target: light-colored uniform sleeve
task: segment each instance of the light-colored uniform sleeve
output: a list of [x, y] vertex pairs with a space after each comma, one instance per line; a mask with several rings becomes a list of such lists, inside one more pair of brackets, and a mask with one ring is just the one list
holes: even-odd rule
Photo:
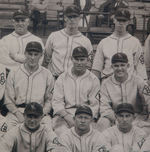
[[143, 78], [145, 80], [147, 80], [147, 76], [146, 69], [144, 61], [144, 53], [142, 49], [142, 47], [139, 41], [137, 41], [137, 44], [135, 49], [136, 51], [134, 57], [135, 68], [137, 72], [137, 74]]
[[52, 99], [54, 87], [54, 79], [51, 73], [49, 72], [51, 71], [48, 71], [49, 75], [48, 73], [47, 80], [47, 85], [45, 94], [44, 99], [45, 97], [45, 104], [43, 108], [43, 110], [44, 114], [45, 114], [49, 113], [52, 106]]
[[100, 104], [100, 83], [97, 77], [95, 77], [95, 79], [93, 81], [93, 86], [91, 92], [89, 94], [90, 108], [92, 109], [93, 113], [93, 117], [96, 118], [98, 117], [99, 110]]
[[6, 83], [5, 98], [5, 102], [4, 103], [10, 112], [15, 113], [17, 111], [17, 107], [15, 105], [15, 98], [16, 96], [14, 86], [14, 73], [16, 72], [12, 71], [8, 74], [8, 75]]
[[58, 115], [62, 116], [66, 115], [65, 106], [65, 98], [63, 84], [63, 79], [64, 75], [62, 73], [58, 78], [55, 83], [54, 90], [53, 98], [52, 102], [52, 106], [54, 110], [54, 114], [58, 114]]
[[97, 48], [94, 58], [92, 69], [92, 70], [96, 70], [97, 71], [102, 72], [102, 71], [104, 67], [104, 58], [103, 49], [103, 45], [102, 41], [98, 44]]
[[2, 66], [0, 64], [0, 69], [1, 67], [0, 72], [0, 101], [3, 97], [5, 89], [6, 75], [6, 69]]
[[44, 55], [43, 64], [42, 65], [47, 68], [49, 63], [51, 62], [52, 55], [53, 51], [53, 33], [51, 33], [47, 40], [45, 47], [45, 51]]
[[146, 40], [145, 43], [144, 57], [145, 64], [148, 77], [149, 79], [150, 77], [150, 35], [149, 35]]
[[11, 152], [13, 150], [13, 146], [14, 146], [17, 135], [16, 129], [17, 128], [13, 129], [7, 132], [3, 137], [3, 138], [0, 139], [0, 151], [3, 152]]
[[101, 98], [100, 101], [101, 99], [100, 108], [101, 117], [103, 117], [107, 118], [112, 122], [116, 121], [115, 120], [115, 115], [113, 110], [111, 106], [111, 102], [112, 102], [108, 92], [107, 89], [106, 85], [105, 84], [106, 80], [104, 83], [102, 83], [100, 91]]

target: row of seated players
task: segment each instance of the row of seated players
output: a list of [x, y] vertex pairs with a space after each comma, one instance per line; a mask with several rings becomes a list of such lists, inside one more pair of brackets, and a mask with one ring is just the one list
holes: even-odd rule
[[[50, 131], [54, 130], [57, 135], [62, 135], [61, 134], [74, 126], [74, 121], [73, 117], [77, 108], [81, 105], [88, 105], [92, 110], [92, 115], [93, 119], [92, 126], [101, 132], [105, 129], [110, 127], [117, 123], [114, 110], [120, 101], [125, 103], [128, 102], [134, 107], [136, 113], [135, 118], [133, 125], [143, 128], [147, 135], [149, 134], [149, 122], [148, 115], [149, 101], [149, 96], [148, 91], [149, 87], [143, 79], [133, 74], [128, 73], [129, 66], [127, 55], [123, 53], [117, 53], [113, 56], [111, 61], [114, 74], [107, 79], [102, 82], [101, 89], [100, 87], [100, 83], [97, 77], [88, 70], [86, 66], [88, 61], [88, 54], [87, 50], [83, 47], [76, 47], [73, 51], [72, 57], [73, 67], [67, 72], [65, 72], [59, 76], [54, 85], [54, 79], [50, 71], [39, 65], [39, 61], [42, 56], [43, 49], [39, 42], [29, 42], [25, 50], [26, 62], [20, 66], [17, 70], [12, 70], [9, 74], [6, 82], [5, 93], [5, 104], [9, 111], [6, 117], [6, 121], [4, 127], [6, 132], [6, 125], [8, 130], [10, 130], [19, 123], [24, 122], [24, 117], [23, 115], [26, 104], [33, 100], [42, 105], [43, 109], [43, 117], [41, 123], [45, 125]], [[51, 121], [51, 117], [48, 114], [50, 111], [52, 107], [54, 111], [53, 119]], [[98, 117], [99, 113], [102, 114], [100, 118]], [[144, 109], [141, 109], [141, 104]], [[137, 100], [140, 98], [140, 101]], [[124, 94], [121, 92], [125, 92]]]

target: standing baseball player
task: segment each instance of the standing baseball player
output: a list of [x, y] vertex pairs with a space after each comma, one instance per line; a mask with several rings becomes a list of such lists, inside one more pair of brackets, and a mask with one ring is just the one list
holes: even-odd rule
[[127, 54], [129, 61], [130, 66], [129, 70], [131, 73], [135, 73], [142, 77], [145, 80], [147, 80], [147, 76], [144, 62], [143, 51], [140, 43], [138, 39], [131, 35], [126, 31], [126, 28], [129, 22], [130, 18], [130, 12], [126, 9], [118, 9], [115, 13], [114, 20], [115, 28], [114, 33], [100, 41], [100, 43], [98, 44], [95, 56], [93, 63], [92, 70], [93, 72], [98, 78], [103, 79], [112, 75], [113, 71], [112, 67], [111, 66], [111, 59], [114, 54], [120, 52]]
[[[98, 129], [103, 130], [109, 127], [114, 124], [116, 119], [115, 115], [114, 110], [118, 104], [124, 103], [127, 102], [131, 104], [132, 104], [135, 109], [136, 115], [136, 119], [137, 121], [142, 120], [146, 121], [148, 119], [148, 115], [150, 100], [150, 91], [149, 93], [150, 88], [149, 87], [146, 83], [141, 77], [128, 72], [129, 64], [128, 58], [126, 54], [124, 53], [117, 53], [112, 56], [111, 63], [113, 64], [111, 65], [114, 74], [103, 81], [100, 92], [101, 97], [100, 102], [101, 100], [100, 109], [101, 117], [98, 122], [99, 126]], [[144, 123], [143, 122], [143, 126], [140, 127], [144, 127]], [[150, 125], [148, 128], [146, 127], [149, 130]]]
[[6, 84], [5, 98], [5, 102], [4, 103], [8, 109], [9, 111], [6, 117], [7, 117], [9, 124], [9, 129], [11, 126], [15, 126], [19, 123], [22, 123], [24, 120], [23, 114], [25, 106], [29, 103], [32, 102], [36, 102], [42, 105], [44, 114], [43, 121], [51, 127], [51, 120], [48, 114], [50, 112], [51, 108], [51, 102], [54, 83], [54, 80], [52, 75], [49, 70], [46, 69], [38, 64], [39, 61], [42, 56], [43, 50], [41, 44], [38, 42], [32, 41], [27, 44], [25, 51], [26, 62], [23, 64], [17, 69], [13, 71], [13, 70], [9, 73]]
[[146, 135], [144, 131], [141, 129], [132, 125], [132, 123], [134, 119], [134, 109], [132, 105], [128, 103], [122, 103], [117, 106], [115, 112], [117, 121], [117, 125], [114, 126], [107, 129], [102, 132], [103, 138], [106, 143], [106, 149], [110, 151], [115, 147], [113, 146], [119, 145], [122, 147], [124, 152], [128, 152], [132, 151], [132, 149], [136, 143], [140, 141], [145, 138]]
[[65, 148], [65, 152], [82, 152], [80, 151], [89, 152], [101, 152], [102, 148], [104, 151], [105, 145], [102, 143], [105, 143], [103, 139], [102, 137], [101, 139], [101, 133], [98, 131], [92, 128], [92, 126], [91, 126], [93, 114], [91, 109], [87, 106], [80, 106], [76, 109], [74, 119], [75, 126], [70, 129], [62, 134], [61, 133], [60, 139], [61, 143]]
[[100, 84], [98, 78], [86, 68], [86, 67], [88, 60], [88, 52], [86, 48], [79, 46], [81, 47], [78, 47], [74, 48], [71, 60], [72, 60], [73, 64], [73, 67], [67, 72], [62, 73], [56, 81], [55, 83], [52, 104], [54, 111], [54, 118], [53, 118], [55, 133], [56, 131], [59, 135], [60, 134], [65, 130], [74, 126], [74, 122], [73, 117], [76, 110], [78, 106], [83, 105], [87, 105], [92, 109], [93, 115], [93, 119], [97, 119], [99, 110], [99, 96]]
[[[22, 124], [21, 124], [9, 131], [5, 135], [0, 141], [0, 148], [2, 152], [29, 152], [60, 152], [60, 150], [58, 151], [58, 149], [60, 146], [58, 139], [55, 133], [51, 131], [47, 130], [47, 128], [41, 124], [40, 123], [43, 117], [43, 109], [41, 105], [35, 102], [32, 102], [28, 104], [27, 105], [24, 112], [24, 116], [25, 122]], [[61, 150], [62, 152], [62, 147]]]
[[24, 10], [17, 10], [13, 15], [12, 23], [14, 27], [15, 31], [3, 37], [0, 41], [0, 62], [2, 65], [3, 63], [5, 67], [10, 70], [15, 69], [21, 64], [19, 63], [24, 63], [25, 59], [25, 58], [24, 54], [27, 43], [31, 41], [35, 41], [40, 42], [43, 48], [44, 48], [43, 42], [42, 42], [41, 38], [38, 37], [34, 35], [28, 31], [29, 21], [30, 23], [29, 14]]
[[[88, 52], [89, 58], [90, 59], [93, 49], [90, 40], [81, 33], [78, 29], [78, 24], [81, 18], [80, 14], [80, 10], [77, 6], [73, 5], [72, 6], [68, 6], [65, 10], [64, 14], [64, 18], [66, 26], [65, 28], [59, 31], [53, 32], [50, 35], [47, 40], [45, 48], [46, 50], [44, 58], [43, 66], [48, 67], [48, 68], [52, 73], [55, 78], [56, 78], [62, 73], [72, 67], [72, 63], [71, 58], [73, 49], [78, 46], [82, 46], [86, 48]], [[91, 63], [89, 59], [89, 64], [91, 64]], [[88, 66], [91, 67], [91, 65]]]

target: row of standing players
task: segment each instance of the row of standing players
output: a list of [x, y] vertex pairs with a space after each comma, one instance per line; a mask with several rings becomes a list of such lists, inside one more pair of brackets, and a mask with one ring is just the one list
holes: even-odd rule
[[[135, 110], [136, 119], [134, 121], [134, 125], [142, 128], [148, 135], [150, 126], [148, 117], [150, 97], [150, 90], [146, 81], [147, 77], [144, 61], [144, 54], [140, 43], [137, 38], [134, 37], [127, 33], [126, 28], [130, 19], [130, 12], [126, 9], [118, 9], [115, 14], [114, 18], [115, 30], [110, 36], [104, 39], [98, 44], [93, 63], [91, 66], [92, 57], [93, 59], [92, 46], [90, 40], [79, 32], [78, 27], [78, 23], [81, 18], [79, 8], [73, 5], [66, 8], [65, 13], [65, 17], [66, 27], [62, 30], [51, 33], [45, 45], [44, 58], [42, 57], [44, 46], [41, 39], [30, 33], [27, 29], [29, 22], [29, 17], [27, 12], [20, 10], [14, 13], [12, 21], [15, 28], [14, 32], [2, 38], [0, 42], [1, 47], [0, 50], [1, 54], [0, 61], [3, 66], [10, 70], [7, 79], [5, 90], [5, 99], [4, 103], [9, 111], [6, 116], [7, 120], [8, 130], [25, 120], [23, 113], [24, 109], [29, 102], [38, 102], [43, 108], [43, 113], [42, 124], [55, 131], [57, 135], [61, 135], [62, 133], [75, 125], [74, 117], [76, 109], [80, 108], [80, 105], [87, 105], [91, 108], [93, 117], [92, 126], [101, 132], [119, 122], [120, 121], [116, 121], [116, 116], [114, 111], [119, 103], [130, 103]], [[143, 131], [136, 131], [130, 128], [131, 134], [125, 134], [125, 140], [121, 137], [119, 138], [121, 130], [117, 130], [119, 139], [117, 144], [126, 144], [127, 146], [134, 142], [127, 139], [133, 139], [134, 135]], [[2, 89], [5, 86], [6, 72], [2, 69], [0, 83]], [[85, 143], [86, 139], [83, 139], [83, 144], [78, 144], [72, 148], [80, 149], [82, 146], [86, 149]], [[133, 117], [134, 113], [126, 109], [125, 112], [129, 112], [130, 116], [122, 115], [119, 117]], [[145, 51], [146, 67], [148, 64], [148, 50]], [[49, 113], [53, 106], [53, 119], [51, 120]], [[87, 68], [91, 68], [92, 65], [92, 73]], [[145, 141], [142, 137], [140, 143]], [[38, 65], [39, 61], [43, 66]], [[101, 89], [100, 86], [99, 78], [101, 81]], [[6, 126], [5, 126], [1, 130], [5, 130]], [[146, 45], [149, 43], [147, 38]], [[102, 146], [99, 150], [103, 150]], [[126, 126], [124, 121], [124, 126]]]

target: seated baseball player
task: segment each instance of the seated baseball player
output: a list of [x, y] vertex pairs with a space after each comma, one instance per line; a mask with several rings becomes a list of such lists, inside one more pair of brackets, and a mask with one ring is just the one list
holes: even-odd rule
[[53, 123], [55, 131], [59, 134], [60, 134], [65, 130], [74, 126], [74, 122], [73, 117], [77, 107], [80, 105], [89, 105], [92, 110], [93, 114], [93, 119], [97, 119], [99, 108], [99, 97], [100, 83], [97, 77], [86, 68], [86, 67], [88, 60], [88, 51], [83, 47], [81, 46], [74, 48], [73, 53], [71, 59], [73, 63], [73, 67], [69, 70], [60, 75], [60, 77], [56, 80], [54, 88], [53, 100], [52, 101], [52, 106], [54, 110], [54, 114]]
[[60, 139], [61, 143], [65, 148], [65, 152], [78, 152], [82, 151], [89, 152], [97, 152], [104, 148], [105, 145], [103, 145], [104, 141], [102, 137], [101, 139], [101, 133], [97, 130], [93, 129], [91, 124], [92, 122], [93, 114], [91, 108], [88, 107], [88, 106], [82, 105], [84, 106], [80, 106], [76, 109], [74, 117], [74, 127], [66, 131], [60, 135]]
[[35, 102], [28, 103], [24, 111], [24, 119], [25, 119], [24, 123], [20, 124], [7, 132], [4, 136], [0, 141], [0, 146], [1, 152], [30, 152], [28, 151], [37, 152], [60, 152], [56, 150], [61, 146], [56, 135], [53, 131], [50, 132], [44, 125], [40, 124], [41, 121], [43, 117], [43, 109], [41, 105]]
[[132, 125], [132, 123], [134, 120], [134, 109], [132, 105], [128, 103], [122, 103], [118, 105], [115, 110], [115, 115], [117, 120], [117, 124], [115, 126], [108, 128], [102, 132], [103, 139], [106, 143], [105, 145], [107, 150], [111, 151], [114, 147], [115, 146], [119, 147], [120, 144], [120, 148], [122, 147], [124, 152], [130, 152], [134, 146], [134, 144], [135, 144], [145, 138], [146, 134], [142, 129]]
[[132, 104], [135, 110], [136, 116], [136, 121], [144, 121], [141, 123], [141, 127], [144, 127], [145, 124], [146, 126], [145, 130], [146, 128], [148, 132], [149, 128], [147, 128], [147, 124], [150, 128], [150, 124], [146, 122], [148, 114], [149, 107], [148, 105], [150, 102], [150, 89], [149, 87], [142, 78], [136, 75], [132, 74], [131, 75], [128, 71], [129, 66], [127, 55], [123, 53], [117, 53], [112, 57], [111, 61], [112, 65], [111, 65], [114, 72], [113, 75], [108, 78], [104, 81], [103, 82], [101, 86], [101, 92], [100, 90], [101, 100], [100, 109], [101, 117], [98, 122], [98, 129], [101, 131], [113, 125], [114, 125], [116, 119], [115, 115], [114, 110], [118, 104], [126, 102]]
[[10, 72], [7, 79], [6, 86], [5, 96], [5, 100], [4, 104], [5, 104], [9, 111], [6, 117], [7, 117], [9, 124], [9, 128], [18, 124], [18, 123], [22, 123], [24, 120], [23, 114], [25, 106], [29, 103], [32, 102], [36, 102], [42, 105], [44, 113], [43, 122], [44, 122], [49, 125], [51, 124], [51, 119], [48, 114], [50, 111], [51, 107], [52, 91], [53, 93], [54, 80], [52, 75], [49, 70], [39, 65], [38, 63], [41, 57], [43, 52], [41, 44], [38, 42], [32, 41], [27, 44], [25, 51], [26, 62], [19, 67], [19, 68], [15, 70]]

